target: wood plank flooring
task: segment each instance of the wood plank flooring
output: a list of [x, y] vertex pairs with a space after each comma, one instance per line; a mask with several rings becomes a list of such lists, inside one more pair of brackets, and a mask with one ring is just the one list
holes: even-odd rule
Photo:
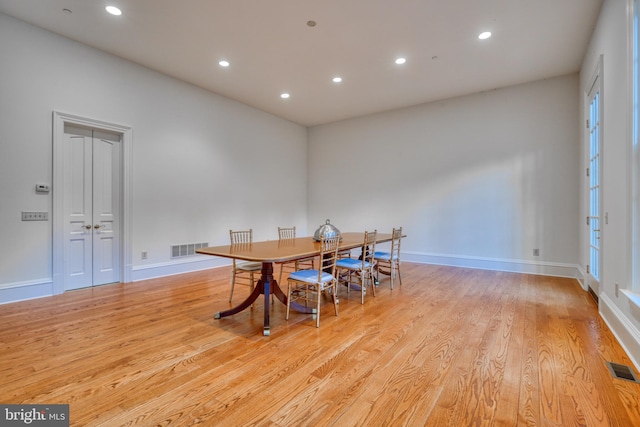
[[[214, 321], [213, 313], [228, 307], [229, 269], [225, 268], [133, 283], [111, 285], [70, 292], [58, 296], [0, 306], [0, 403], [69, 403], [72, 426], [379, 426], [640, 426], [640, 385], [611, 377], [605, 362], [632, 364], [598, 314], [594, 302], [575, 280], [509, 273], [403, 263], [403, 284], [390, 291], [388, 278], [382, 279], [375, 298], [368, 294], [363, 306], [358, 293], [341, 292], [338, 318], [328, 300], [324, 303], [319, 330], [310, 316], [292, 311], [290, 321], [285, 321], [285, 307], [277, 301], [271, 309], [271, 337], [262, 337], [263, 304], [230, 317]], [[249, 291], [242, 286], [233, 299], [237, 304]]]

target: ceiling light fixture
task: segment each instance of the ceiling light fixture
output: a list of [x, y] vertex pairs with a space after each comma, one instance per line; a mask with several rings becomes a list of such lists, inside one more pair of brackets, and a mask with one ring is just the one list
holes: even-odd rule
[[279, 96], [283, 99], [287, 99], [290, 98], [290, 94], [288, 93], [283, 93]]
[[229, 62], [225, 60], [220, 60], [218, 64], [222, 67], [229, 67], [230, 65], [230, 63]]
[[400, 57], [395, 60], [395, 62], [396, 64], [401, 65], [405, 63], [406, 63], [406, 58], [402, 57]]
[[335, 77], [331, 80], [335, 83], [339, 83], [342, 82], [342, 78], [340, 77]]
[[108, 6], [105, 8], [108, 13], [109, 13], [116, 16], [120, 16], [122, 13], [122, 11], [118, 8], [114, 6]]
[[487, 39], [491, 37], [492, 33], [488, 31], [484, 32], [482, 32], [482, 33], [478, 35], [478, 38], [482, 40]]

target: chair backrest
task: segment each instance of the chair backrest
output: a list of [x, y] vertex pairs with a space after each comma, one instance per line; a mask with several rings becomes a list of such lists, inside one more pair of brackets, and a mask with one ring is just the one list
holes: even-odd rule
[[[240, 251], [244, 247], [249, 247], [252, 243], [252, 229], [247, 230], [241, 230], [237, 231], [229, 230], [230, 234], [230, 242], [233, 250], [234, 248]], [[236, 266], [242, 261], [237, 261], [234, 257], [232, 260], [233, 271], [236, 272]]]
[[362, 269], [364, 270], [366, 262], [372, 258], [375, 252], [375, 248], [377, 237], [377, 230], [372, 231], [365, 231], [362, 249]]
[[248, 230], [244, 230], [238, 231], [229, 230], [230, 234], [230, 241], [231, 245], [242, 244], [252, 244], [252, 229]]
[[392, 241], [391, 254], [393, 260], [395, 258], [399, 263], [400, 259], [400, 244], [402, 236], [402, 227], [398, 227], [400, 228], [394, 228], [392, 232]]
[[321, 251], [320, 256], [321, 264], [321, 268], [319, 268], [318, 281], [319, 283], [321, 281], [322, 273], [325, 272], [331, 274], [335, 279], [336, 275], [336, 264], [340, 237], [334, 234], [333, 236], [327, 237], [322, 236], [320, 241]]
[[280, 227], [278, 227], [278, 230], [279, 240], [288, 239], [292, 239], [296, 237], [296, 227], [294, 226], [290, 228]]

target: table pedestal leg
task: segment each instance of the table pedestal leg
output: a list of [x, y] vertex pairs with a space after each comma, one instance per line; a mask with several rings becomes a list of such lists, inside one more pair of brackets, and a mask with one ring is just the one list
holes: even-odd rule
[[[267, 263], [263, 263], [262, 276], [259, 282], [259, 285], [262, 281], [262, 285], [264, 297], [264, 313], [263, 336], [270, 336], [270, 305], [271, 285], [273, 281], [273, 285], [277, 286], [277, 283], [273, 280], [272, 271], [273, 273], [272, 263]], [[265, 270], [266, 264], [268, 264], [269, 269]]]
[[[262, 262], [261, 276], [252, 293], [241, 303], [237, 306], [227, 310], [218, 312], [214, 316], [215, 319], [226, 317], [240, 312], [251, 306], [261, 294], [264, 295], [264, 314], [263, 335], [270, 336], [270, 295], [274, 294], [283, 304], [287, 305], [287, 297], [281, 289], [276, 281], [273, 277], [273, 264], [270, 262]], [[313, 308], [304, 306], [297, 303], [292, 303], [292, 308], [303, 313], [312, 313]]]
[[227, 310], [222, 311], [215, 313], [214, 318], [218, 319], [232, 315], [238, 313], [251, 306], [254, 302], [263, 292], [263, 290], [257, 284], [252, 292], [242, 303], [237, 306]]

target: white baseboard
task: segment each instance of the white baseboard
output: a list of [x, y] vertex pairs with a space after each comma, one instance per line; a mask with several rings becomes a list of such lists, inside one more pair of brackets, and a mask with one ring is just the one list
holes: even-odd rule
[[[206, 256], [198, 256], [160, 264], [138, 266], [132, 268], [132, 281], [137, 281], [179, 274], [231, 265], [228, 259]], [[53, 281], [50, 277], [38, 280], [13, 283], [0, 284], [0, 305], [3, 304], [45, 297], [54, 296]]]
[[478, 269], [513, 272], [561, 277], [575, 278], [581, 282], [583, 276], [578, 265], [573, 264], [569, 264], [545, 262], [538, 262], [526, 260], [492, 258], [438, 254], [434, 254], [415, 252], [403, 252], [401, 258], [403, 261], [427, 264], [443, 265]]
[[38, 280], [14, 283], [0, 284], [0, 304], [4, 304], [9, 303], [51, 296], [53, 295], [53, 282], [51, 278], [46, 278]]
[[587, 272], [580, 266], [579, 265], [577, 266], [578, 276], [576, 278], [580, 284], [582, 288], [586, 291], [588, 291], [588, 288], [587, 281], [585, 280]]
[[200, 256], [185, 258], [169, 262], [149, 265], [135, 266], [132, 270], [132, 282], [186, 273], [230, 265], [231, 261], [227, 259], [210, 256]]
[[640, 370], [640, 330], [633, 325], [624, 314], [608, 296], [605, 292], [599, 296], [599, 307], [600, 315], [630, 358], [632, 362], [635, 366], [636, 370]]

